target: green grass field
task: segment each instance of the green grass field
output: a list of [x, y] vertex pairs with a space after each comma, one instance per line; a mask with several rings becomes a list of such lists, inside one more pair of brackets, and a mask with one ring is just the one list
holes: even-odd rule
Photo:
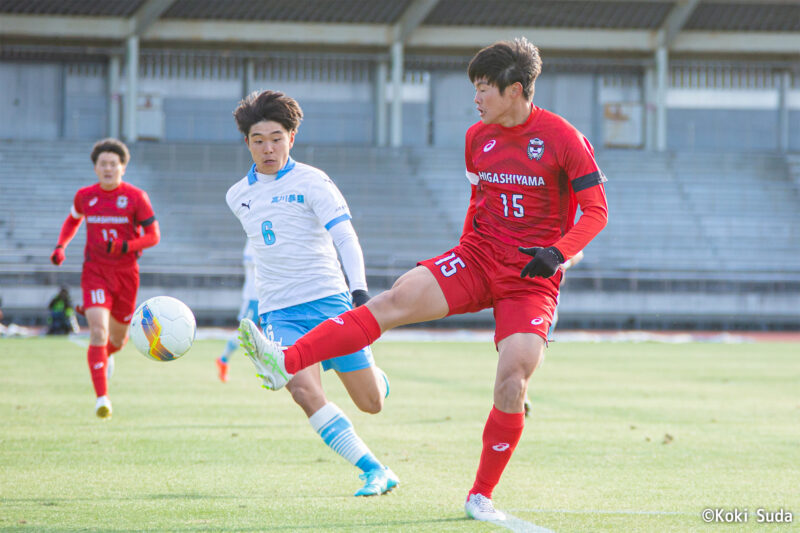
[[[432, 531], [534, 531], [536, 526], [554, 531], [797, 531], [800, 519], [800, 344], [758, 344], [554, 343], [532, 382], [533, 415], [494, 498], [498, 507], [517, 517], [505, 526], [467, 521], [462, 505], [477, 466], [483, 425], [489, 410], [496, 357], [489, 343], [420, 343], [380, 342], [374, 347], [378, 362], [391, 378], [391, 395], [381, 415], [357, 413], [334, 375], [324, 377], [330, 398], [346, 411], [371, 449], [401, 477], [401, 486], [388, 496], [358, 500], [351, 495], [360, 486], [356, 470], [324, 446], [286, 392], [271, 393], [261, 389], [248, 361], [239, 352], [234, 356], [229, 384], [218, 383], [213, 362], [224, 342], [200, 340], [184, 358], [170, 363], [150, 362], [128, 345], [118, 356], [110, 391], [114, 407], [113, 420], [101, 421], [93, 415], [94, 400], [83, 348], [64, 338], [0, 340], [0, 531]], [[704, 524], [700, 512], [706, 507], [750, 510], [749, 523], [736, 525]], [[792, 511], [794, 523], [766, 526], [755, 522], [755, 509]]]

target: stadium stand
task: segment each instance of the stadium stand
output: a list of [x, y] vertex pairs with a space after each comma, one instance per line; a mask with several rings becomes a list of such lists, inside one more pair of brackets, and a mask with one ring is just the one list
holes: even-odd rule
[[311, 2], [218, 2], [214, 0], [132, 0], [128, 2], [42, 2], [0, 1], [0, 94], [0, 171], [0, 290], [8, 316], [32, 321], [60, 284], [69, 284], [78, 293], [83, 230], [71, 245], [66, 263], [57, 270], [47, 260], [75, 189], [94, 181], [87, 155], [93, 139], [118, 135], [131, 145], [134, 160], [125, 179], [148, 190], [162, 227], [162, 243], [142, 256], [142, 298], [165, 292], [184, 299], [205, 323], [233, 316], [241, 280], [241, 230], [222, 202], [227, 187], [245, 173], [250, 161], [229, 116], [236, 101], [250, 91], [267, 87], [287, 91], [300, 101], [307, 114], [293, 156], [327, 171], [347, 196], [364, 249], [372, 292], [384, 288], [416, 261], [447, 249], [460, 235], [468, 193], [460, 147], [464, 131], [475, 119], [465, 67], [474, 51], [496, 39], [525, 35], [543, 49], [544, 75], [537, 81], [535, 103], [567, 118], [591, 140], [609, 180], [607, 190], [611, 212], [608, 227], [587, 247], [585, 260], [569, 273], [561, 301], [563, 326], [750, 327], [800, 327], [800, 234], [800, 156], [798, 43], [800, 4], [785, 0], [596, 1], [588, 0], [427, 0]]
[[[607, 229], [588, 247], [582, 267], [571, 272], [564, 292], [576, 319], [595, 313], [596, 288], [603, 287], [603, 297], [618, 291], [645, 300], [650, 292], [665, 303], [677, 295], [674, 314], [685, 313], [685, 297], [696, 289], [713, 292], [722, 286], [768, 299], [763, 292], [779, 294], [780, 287], [800, 283], [797, 249], [800, 214], [796, 208], [798, 193], [790, 175], [787, 157], [767, 154], [660, 154], [616, 150], [600, 152], [598, 159], [609, 179], [607, 190], [612, 213]], [[295, 158], [327, 170], [348, 199], [363, 246], [372, 290], [384, 288], [417, 261], [445, 250], [456, 242], [463, 223], [468, 189], [459, 150], [295, 146]], [[194, 291], [200, 317], [209, 318], [226, 297], [213, 297], [215, 291], [234, 295], [242, 276], [238, 256], [244, 236], [223, 202], [225, 191], [250, 165], [244, 146], [213, 144], [138, 143], [134, 145], [127, 180], [148, 190], [162, 228], [162, 241], [142, 258], [143, 285]], [[84, 231], [70, 245], [67, 263], [59, 271], [49, 264], [48, 256], [75, 189], [94, 181], [88, 157], [90, 143], [58, 141], [44, 155], [37, 145], [21, 142], [0, 143], [0, 232], [0, 272], [5, 280], [28, 286], [77, 285]], [[730, 313], [729, 303], [722, 298], [715, 314]], [[763, 303], [773, 313], [783, 313], [782, 304]], [[670, 316], [669, 305], [653, 314]], [[40, 176], [31, 176], [34, 159]], [[604, 309], [605, 318], [613, 317], [613, 309]], [[638, 315], [642, 321], [648, 316], [643, 309]]]

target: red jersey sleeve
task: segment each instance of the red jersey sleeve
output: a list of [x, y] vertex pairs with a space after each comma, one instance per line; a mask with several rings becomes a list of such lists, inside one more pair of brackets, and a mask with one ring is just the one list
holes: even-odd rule
[[139, 201], [137, 203], [137, 208], [135, 214], [135, 224], [146, 227], [152, 224], [155, 220], [155, 216], [149, 197], [145, 191], [141, 190], [140, 191]]
[[465, 138], [465, 162], [466, 176], [471, 185], [471, 194], [465, 219], [462, 232], [462, 237], [474, 230], [473, 219], [475, 215], [476, 209], [475, 203], [476, 199], [476, 191], [478, 179], [477, 172], [471, 154], [472, 151], [473, 131], [471, 127], [467, 132]]
[[77, 191], [73, 199], [73, 203], [71, 207], [71, 214], [73, 218], [80, 218], [84, 216], [83, 207], [83, 199], [84, 195], [82, 194], [83, 190]]
[[81, 195], [81, 191], [79, 190], [74, 197], [70, 212], [63, 223], [57, 242], [57, 247], [65, 248], [71, 242], [78, 230], [78, 229], [82, 222], [83, 218]]
[[574, 134], [567, 137], [563, 150], [560, 154], [560, 163], [567, 175], [572, 189], [582, 212], [581, 216], [572, 228], [554, 245], [562, 254], [565, 260], [571, 258], [585, 247], [606, 225], [608, 218], [608, 208], [603, 184], [607, 180], [595, 161], [593, 148], [587, 139], [575, 129]]

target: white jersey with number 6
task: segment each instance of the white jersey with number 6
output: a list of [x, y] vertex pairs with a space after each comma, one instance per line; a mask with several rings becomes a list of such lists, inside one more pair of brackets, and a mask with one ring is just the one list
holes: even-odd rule
[[259, 175], [253, 166], [248, 174], [229, 189], [225, 201], [241, 223], [252, 247], [256, 265], [256, 286], [259, 297], [259, 314], [296, 305], [344, 292], [348, 290], [332, 239], [327, 231], [338, 223], [352, 219], [346, 201], [332, 180], [322, 170], [290, 159], [285, 167], [276, 175]]

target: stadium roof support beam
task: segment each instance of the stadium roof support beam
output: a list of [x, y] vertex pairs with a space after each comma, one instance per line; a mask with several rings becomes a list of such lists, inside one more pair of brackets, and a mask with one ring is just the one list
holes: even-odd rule
[[147, 0], [136, 12], [129, 20], [130, 30], [130, 34], [140, 36], [173, 4], [175, 0]]
[[671, 10], [659, 31], [658, 40], [658, 46], [665, 46], [669, 49], [672, 45], [699, 3], [699, 0], [680, 0]]
[[667, 121], [667, 111], [666, 102], [668, 87], [669, 57], [669, 50], [698, 4], [700, 0], [679, 0], [668, 15], [662, 26], [658, 31], [655, 56], [656, 68], [656, 81], [657, 85], [655, 93], [656, 100], [655, 127], [655, 146], [658, 151], [666, 151]]
[[400, 147], [402, 144], [402, 93], [404, 64], [403, 53], [403, 43], [399, 41], [394, 41], [391, 46], [391, 67], [392, 89], [391, 114], [391, 134], [390, 143], [392, 147]]
[[789, 54], [797, 58], [800, 49], [800, 32], [776, 32], [750, 31], [732, 32], [684, 31], [672, 46], [672, 50], [677, 52], [700, 53], [715, 53], [778, 54]]
[[109, 93], [108, 106], [108, 114], [109, 120], [108, 125], [110, 137], [119, 138], [120, 134], [120, 73], [121, 69], [120, 64], [120, 57], [115, 54], [109, 58], [108, 73], [108, 89]]
[[[124, 102], [124, 117], [123, 121], [125, 141], [134, 142], [138, 139], [137, 120], [139, 53], [140, 38], [159, 18], [170, 6], [175, 0], [146, 0], [134, 14], [128, 20], [128, 30], [125, 35], [126, 41], [126, 96]], [[110, 93], [110, 98], [113, 103], [114, 95]]]
[[405, 43], [411, 35], [434, 8], [439, 0], [414, 0], [411, 5], [407, 8], [393, 28], [393, 41], [399, 41]]
[[666, 46], [660, 46], [656, 51], [655, 57], [656, 69], [656, 76], [655, 105], [656, 109], [655, 116], [655, 149], [660, 152], [666, 151], [667, 145], [667, 112], [666, 103], [668, 84], [668, 51]]
[[398, 21], [392, 28], [391, 58], [392, 64], [391, 140], [391, 147], [400, 147], [402, 143], [402, 91], [404, 67], [404, 45], [406, 41], [418, 27], [436, 5], [439, 0], [414, 0], [403, 13]]
[[[396, 36], [394, 26], [384, 24], [273, 22], [157, 19], [140, 34], [140, 41], [155, 45], [161, 42], [201, 45], [243, 45], [261, 43], [379, 47], [389, 47]], [[610, 51], [654, 53], [658, 45], [658, 32], [645, 29], [586, 29], [481, 26], [471, 27], [418, 25], [404, 41], [406, 47], [430, 49], [478, 49], [492, 42], [524, 35], [544, 50], [579, 51]], [[3, 14], [0, 18], [0, 36], [26, 38], [63, 38], [88, 42], [94, 42], [123, 39], [132, 32], [130, 18]], [[796, 57], [800, 48], [800, 34], [795, 32], [723, 31], [706, 31], [691, 30], [679, 32], [669, 48], [674, 52], [688, 53], [759, 54], [787, 54]]]
[[139, 47], [139, 37], [135, 35], [129, 35], [126, 41], [126, 93], [124, 103], [124, 117], [123, 121], [124, 131], [124, 137], [127, 142], [135, 142], [137, 138], [136, 116], [138, 88], [138, 69]]
[[0, 35], [7, 36], [47, 38], [102, 39], [118, 40], [129, 33], [129, 23], [126, 19], [115, 17], [57, 16], [23, 15], [8, 14], [4, 13], [0, 18]]
[[374, 99], [375, 105], [375, 132], [376, 130], [375, 141], [377, 146], [384, 147], [387, 145], [387, 127], [388, 123], [386, 109], [386, 84], [388, 69], [387, 61], [381, 60], [376, 64], [375, 87], [375, 95]]
[[787, 69], [780, 73], [779, 88], [778, 131], [778, 148], [781, 153], [785, 153], [789, 151], [790, 128], [790, 119], [788, 101], [788, 96], [791, 89], [791, 74]]

